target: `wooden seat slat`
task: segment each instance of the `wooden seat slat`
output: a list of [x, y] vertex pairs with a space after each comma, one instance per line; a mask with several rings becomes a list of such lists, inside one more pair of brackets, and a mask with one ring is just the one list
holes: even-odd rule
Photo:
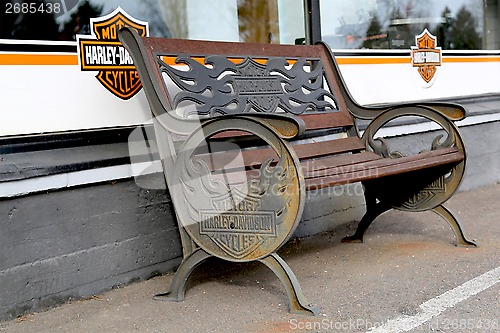
[[355, 182], [381, 178], [430, 168], [445, 165], [453, 165], [461, 162], [464, 158], [463, 152], [455, 148], [446, 148], [407, 157], [391, 159], [381, 159], [365, 162], [367, 163], [356, 164], [349, 168], [344, 169], [340, 168], [336, 169], [325, 169], [330, 171], [330, 175], [320, 175], [316, 176], [312, 173], [305, 175], [306, 189], [309, 190], [316, 189]]
[[[463, 160], [464, 156], [463, 152], [457, 149], [452, 147], [437, 150], [399, 158], [383, 158], [370, 152], [364, 152], [356, 154], [342, 155], [325, 159], [312, 160], [308, 160], [302, 163], [303, 170], [306, 186], [306, 190], [314, 190], [322, 188], [391, 176], [446, 165], [453, 165]], [[244, 171], [241, 169], [225, 170], [224, 174], [218, 173], [216, 177], [224, 177], [220, 179], [228, 180], [232, 183], [240, 183], [245, 182], [249, 179], [258, 177], [260, 173], [256, 169]], [[324, 164], [324, 160], [328, 160], [328, 164]], [[349, 161], [354, 161], [350, 165]], [[318, 166], [323, 169], [318, 170]], [[331, 167], [324, 167], [327, 165]]]
[[[394, 165], [423, 160], [430, 160], [437, 157], [449, 154], [455, 154], [458, 150], [454, 147], [424, 152], [418, 154], [407, 156], [400, 158], [391, 158], [385, 159], [371, 152], [365, 152], [358, 154], [331, 157], [322, 159], [307, 161], [306, 163], [302, 163], [303, 173], [306, 178], [314, 178], [331, 175], [333, 173], [341, 173], [342, 167], [345, 166], [349, 166], [348, 171], [351, 172], [357, 172], [382, 166]], [[347, 163], [344, 164], [340, 157], [342, 157]], [[350, 159], [346, 157], [351, 157], [352, 163], [348, 163]], [[338, 171], [333, 171], [329, 169], [338, 169]]]
[[374, 153], [367, 151], [363, 151], [358, 153], [338, 155], [326, 157], [318, 159], [314, 159], [308, 160], [302, 162], [302, 168], [304, 175], [314, 172], [321, 172], [327, 169], [336, 168], [353, 165], [360, 163], [364, 163], [375, 160], [382, 159], [382, 157]]

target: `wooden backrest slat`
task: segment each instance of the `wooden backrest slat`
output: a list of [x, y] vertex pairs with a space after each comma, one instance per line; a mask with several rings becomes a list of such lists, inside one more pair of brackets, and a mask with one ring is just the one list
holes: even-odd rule
[[300, 159], [306, 159], [331, 155], [347, 153], [348, 152], [357, 152], [366, 148], [359, 138], [355, 137], [349, 137], [347, 138], [342, 138], [333, 140], [316, 142], [304, 144], [293, 145], [295, 151]]
[[314, 45], [300, 45], [278, 44], [250, 43], [241, 43], [217, 41], [189, 40], [171, 38], [141, 37], [147, 50], [152, 53], [181, 54], [188, 54], [194, 56], [203, 57], [207, 55], [229, 55], [235, 57], [244, 57], [248, 56], [255, 57], [313, 57], [321, 57], [323, 53], [322, 47]]
[[306, 130], [312, 130], [323, 129], [339, 127], [348, 127], [353, 126], [352, 118], [344, 113], [340, 112], [329, 112], [322, 114], [312, 114], [302, 115], [301, 117], [306, 124]]
[[[303, 115], [300, 117], [304, 120], [306, 127], [306, 131], [326, 129], [335, 128], [349, 128], [353, 126], [351, 118], [345, 116], [345, 114], [338, 112], [328, 112], [323, 114], [313, 114]], [[229, 132], [223, 132], [213, 136], [215, 138], [222, 138], [233, 137], [246, 136], [249, 134], [245, 132], [234, 131]]]

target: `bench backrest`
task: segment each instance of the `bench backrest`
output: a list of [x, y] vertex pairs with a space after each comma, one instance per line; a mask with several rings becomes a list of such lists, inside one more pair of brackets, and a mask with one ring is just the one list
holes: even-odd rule
[[[199, 118], [222, 117], [250, 112], [263, 113], [279, 113], [301, 118], [305, 124], [305, 132], [293, 144], [298, 158], [303, 161], [337, 155], [354, 154], [364, 151], [365, 147], [358, 135], [357, 129], [348, 107], [351, 100], [330, 50], [325, 44], [311, 45], [294, 45], [260, 44], [202, 41], [143, 37], [133, 31], [121, 29], [120, 39], [130, 52], [141, 78], [154, 118], [162, 126], [156, 126], [156, 135], [167, 183], [171, 181], [168, 171], [172, 170], [183, 143], [187, 137], [199, 128]], [[238, 145], [233, 149], [223, 145], [220, 150], [226, 151], [234, 149], [243, 153], [243, 163], [246, 169], [258, 168], [269, 157], [278, 160], [266, 146], [264, 141], [241, 140], [246, 133], [235, 131], [226, 131], [211, 137], [209, 146], [214, 140], [231, 140], [238, 136]], [[202, 157], [213, 171], [226, 168], [235, 157], [235, 153], [212, 155], [219, 148], [207, 147], [210, 157]], [[166, 130], [167, 135], [159, 134], [159, 130]]]
[[[260, 44], [202, 41], [158, 38], [121, 33], [122, 39], [130, 49], [150, 103], [156, 116], [161, 115], [166, 110], [179, 119], [217, 116], [247, 112], [282, 113], [298, 116], [305, 121], [307, 130], [316, 130], [336, 128], [344, 128], [349, 129], [354, 126], [353, 117], [349, 114], [344, 98], [344, 88], [334, 59], [325, 45], [294, 45]], [[133, 36], [138, 40], [137, 48], [130, 40]], [[173, 132], [179, 128], [172, 128]]]

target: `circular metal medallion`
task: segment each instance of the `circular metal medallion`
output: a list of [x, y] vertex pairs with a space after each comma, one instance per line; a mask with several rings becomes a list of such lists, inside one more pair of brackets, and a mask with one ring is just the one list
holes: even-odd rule
[[[300, 163], [292, 148], [267, 127], [250, 117], [226, 117], [205, 123], [188, 138], [178, 156], [173, 172], [171, 193], [180, 222], [194, 242], [204, 250], [212, 255], [231, 261], [249, 261], [262, 258], [275, 251], [289, 239], [298, 224], [303, 211], [305, 195], [303, 178], [300, 171]], [[255, 134], [267, 143], [270, 148], [246, 156], [237, 149], [231, 150], [230, 166], [226, 161], [229, 152], [224, 152], [224, 147], [217, 149], [219, 153], [208, 153], [206, 139], [218, 133], [230, 130], [239, 130]], [[257, 155], [262, 162], [256, 162], [242, 159]]]

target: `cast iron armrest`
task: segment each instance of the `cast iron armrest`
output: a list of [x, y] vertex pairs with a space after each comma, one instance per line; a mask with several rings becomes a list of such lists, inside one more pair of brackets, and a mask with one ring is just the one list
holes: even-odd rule
[[[452, 121], [458, 121], [462, 120], [466, 117], [467, 113], [466, 109], [462, 105], [453, 103], [431, 102], [415, 102], [413, 103], [407, 103], [395, 105], [383, 106], [378, 107], [378, 106], [371, 107], [367, 106], [361, 106], [354, 103], [351, 106], [350, 111], [356, 118], [369, 120], [377, 118], [382, 114], [396, 109], [405, 114], [412, 112], [409, 110], [429, 110], [440, 114]], [[416, 111], [412, 111], [418, 116], [420, 112]]]
[[427, 104], [416, 103], [414, 104], [405, 104], [388, 108], [382, 110], [378, 110], [377, 114], [372, 120], [367, 127], [361, 138], [367, 148], [385, 157], [397, 157], [402, 155], [397, 152], [393, 153], [389, 151], [387, 146], [383, 139], [379, 138], [375, 138], [376, 133], [385, 125], [390, 121], [400, 117], [409, 116], [413, 116], [422, 117], [438, 124], [446, 133], [446, 137], [443, 141], [443, 134], [439, 134], [432, 142], [430, 149], [435, 150], [444, 147], [456, 147], [465, 153], [464, 145], [457, 126], [452, 122], [463, 118], [460, 113], [461, 110], [465, 116], [465, 109], [457, 104], [458, 108], [454, 108], [454, 104], [449, 105], [447, 104], [431, 103]]

